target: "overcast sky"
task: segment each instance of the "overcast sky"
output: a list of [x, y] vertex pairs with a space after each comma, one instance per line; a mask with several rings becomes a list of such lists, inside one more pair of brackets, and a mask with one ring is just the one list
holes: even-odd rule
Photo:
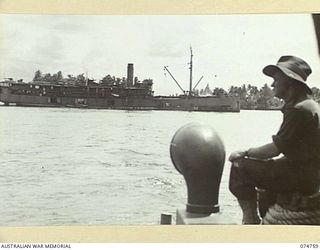
[[189, 48], [192, 44], [194, 56], [193, 83], [197, 82], [201, 76], [205, 76], [198, 88], [204, 88], [208, 82], [211, 88], [220, 87], [227, 89], [232, 85], [252, 84], [260, 87], [266, 83], [271, 84], [272, 79], [262, 74], [262, 68], [269, 64], [275, 64], [281, 55], [296, 55], [306, 60], [313, 69], [313, 74], [309, 78], [310, 86], [320, 87], [317, 83], [320, 78], [320, 65], [311, 15], [306, 14], [272, 15], [259, 15], [165, 16], [121, 16], [49, 15], [0, 15], [1, 38], [0, 42], [1, 54], [0, 77], [12, 77], [16, 80], [22, 78], [26, 81], [32, 80], [35, 71], [39, 69], [44, 73], [55, 73], [61, 69], [65, 77], [69, 74], [76, 75], [87, 72], [89, 77], [98, 80], [108, 74], [118, 77], [126, 77], [127, 63], [134, 63], [135, 76], [141, 80], [149, 78], [154, 80], [155, 95], [181, 93], [179, 89], [168, 74], [164, 74], [163, 67], [167, 65], [180, 84], [187, 90], [189, 82], [189, 68], [190, 53]]

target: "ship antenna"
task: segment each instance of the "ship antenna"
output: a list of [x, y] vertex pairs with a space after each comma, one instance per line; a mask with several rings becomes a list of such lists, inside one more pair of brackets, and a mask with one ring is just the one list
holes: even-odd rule
[[166, 70], [169, 74], [171, 77], [175, 82], [183, 93], [185, 92], [178, 82], [171, 73], [168, 68], [168, 66], [164, 66], [164, 70]]
[[191, 52], [190, 61], [190, 68], [189, 66], [190, 72], [190, 80], [189, 93], [189, 97], [193, 96], [192, 95], [192, 78], [193, 62], [193, 57], [192, 48], [190, 45], [190, 54]]

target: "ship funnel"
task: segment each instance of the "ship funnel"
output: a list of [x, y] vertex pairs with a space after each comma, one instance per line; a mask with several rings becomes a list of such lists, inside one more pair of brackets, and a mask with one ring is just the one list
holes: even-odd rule
[[131, 63], [129, 63], [127, 67], [127, 85], [128, 87], [132, 87], [133, 86], [134, 70], [134, 65]]

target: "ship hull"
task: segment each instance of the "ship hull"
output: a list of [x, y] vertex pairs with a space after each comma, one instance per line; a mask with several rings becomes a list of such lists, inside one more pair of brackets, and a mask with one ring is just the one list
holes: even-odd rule
[[238, 112], [240, 111], [238, 99], [230, 97], [216, 97], [212, 96], [208, 97], [190, 97], [186, 96], [180, 97], [168, 97], [138, 96], [124, 96], [126, 97], [107, 95], [109, 96], [98, 96], [74, 95], [70, 96], [55, 94], [48, 94], [44, 95], [38, 94], [32, 94], [17, 93], [10, 88], [1, 86], [0, 89], [0, 101], [7, 105], [42, 107], [59, 107], [82, 108], [105, 109], [137, 110], [172, 110], [179, 111], [228, 112]]
[[156, 102], [157, 102], [159, 107], [163, 110], [171, 110], [194, 111], [200, 111], [207, 112], [211, 111], [216, 112], [240, 112], [240, 103], [238, 98], [223, 96], [219, 97], [215, 96], [199, 97], [191, 97], [185, 96], [183, 97], [155, 97]]

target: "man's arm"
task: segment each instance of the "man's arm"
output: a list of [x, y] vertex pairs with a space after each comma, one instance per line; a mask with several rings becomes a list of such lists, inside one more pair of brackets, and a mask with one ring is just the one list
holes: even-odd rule
[[260, 159], [267, 159], [275, 157], [279, 155], [280, 153], [277, 147], [273, 141], [272, 143], [266, 144], [262, 146], [254, 148], [250, 148], [247, 152], [247, 157], [255, 158]]
[[267, 159], [275, 157], [279, 155], [280, 153], [277, 147], [273, 141], [272, 143], [266, 144], [262, 146], [253, 148], [248, 149], [250, 150], [244, 151], [237, 151], [232, 153], [229, 158], [229, 162], [230, 160], [231, 162], [237, 159], [239, 159], [245, 157], [261, 159]]

